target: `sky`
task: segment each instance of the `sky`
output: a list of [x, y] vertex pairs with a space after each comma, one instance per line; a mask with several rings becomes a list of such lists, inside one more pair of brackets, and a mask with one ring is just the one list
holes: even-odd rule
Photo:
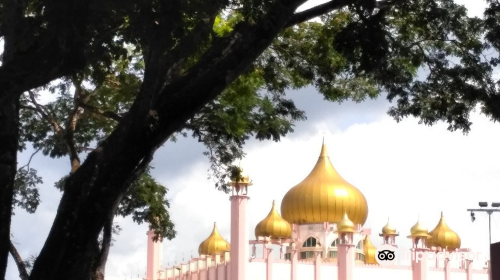
[[[373, 229], [371, 239], [376, 247], [382, 242], [378, 234], [389, 218], [400, 234], [396, 242], [402, 247], [410, 247], [410, 242], [406, 237], [418, 218], [430, 231], [437, 225], [442, 210], [449, 226], [461, 236], [463, 248], [470, 248], [474, 251], [488, 252], [488, 216], [483, 213], [476, 213], [476, 221], [472, 223], [467, 208], [476, 208], [479, 201], [500, 202], [500, 124], [492, 122], [478, 111], [472, 115], [473, 126], [469, 134], [448, 131], [445, 123], [430, 127], [418, 124], [418, 120], [410, 118], [398, 123], [386, 114], [391, 105], [384, 97], [360, 103], [346, 102], [340, 104], [327, 102], [313, 87], [287, 93], [306, 114], [309, 119], [296, 124], [295, 131], [278, 142], [250, 140], [245, 147], [246, 157], [240, 162], [254, 183], [249, 189], [249, 237], [253, 238], [255, 225], [267, 215], [274, 199], [279, 209], [286, 192], [305, 178], [312, 169], [318, 158], [323, 138], [328, 149], [332, 163], [343, 177], [362, 192], [368, 201], [369, 213], [365, 227]], [[177, 231], [177, 238], [163, 243], [163, 265], [167, 266], [197, 256], [198, 245], [210, 235], [215, 221], [222, 236], [230, 241], [230, 204], [228, 195], [215, 189], [213, 181], [208, 176], [209, 162], [203, 154], [204, 147], [192, 138], [181, 138], [177, 143], [167, 142], [156, 154], [152, 164], [154, 177], [169, 189], [167, 197], [171, 204], [170, 214]], [[16, 209], [12, 224], [13, 241], [24, 258], [39, 253], [48, 234], [62, 193], [53, 187], [54, 183], [69, 172], [68, 159], [53, 160], [37, 154], [31, 164], [43, 177], [44, 183], [41, 189], [42, 203], [35, 214], [27, 214], [24, 210]], [[131, 219], [116, 218], [123, 230], [115, 239], [106, 268], [106, 276], [110, 279], [144, 276], [146, 264], [147, 224], [136, 225]], [[492, 242], [500, 242], [500, 213], [492, 215]], [[482, 8], [476, 1], [457, 1], [468, 6], [472, 15], [480, 15]], [[6, 279], [18, 279], [18, 272], [10, 258]], [[24, 165], [32, 154], [28, 151], [19, 155], [19, 163]]]

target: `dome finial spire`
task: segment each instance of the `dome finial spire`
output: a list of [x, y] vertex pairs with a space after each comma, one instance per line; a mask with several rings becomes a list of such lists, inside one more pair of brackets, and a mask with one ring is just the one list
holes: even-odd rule
[[324, 137], [323, 140], [321, 151], [320, 154], [320, 158], [329, 157], [328, 153], [327, 148], [324, 142]]

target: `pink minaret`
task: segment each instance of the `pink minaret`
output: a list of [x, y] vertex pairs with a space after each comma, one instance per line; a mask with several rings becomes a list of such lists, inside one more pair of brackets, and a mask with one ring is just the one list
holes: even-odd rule
[[340, 244], [338, 246], [337, 256], [338, 272], [338, 280], [353, 280], [354, 260], [355, 262], [353, 239], [353, 234], [355, 231], [355, 226], [352, 221], [349, 220], [347, 213], [344, 213], [342, 220], [337, 223], [337, 232], [340, 240]]
[[411, 235], [407, 237], [412, 240], [412, 257], [411, 255], [412, 263], [412, 280], [427, 280], [427, 260], [426, 253], [429, 251], [426, 244], [428, 239], [430, 238], [427, 228], [420, 224], [419, 219], [416, 224], [411, 228]]
[[154, 230], [149, 230], [147, 234], [148, 235], [147, 258], [147, 274], [146, 276], [148, 280], [156, 280], [160, 279], [161, 271], [162, 247], [162, 242], [159, 240], [156, 242], [153, 241], [154, 234]]
[[249, 259], [248, 250], [249, 242], [247, 222], [247, 205], [249, 197], [248, 196], [248, 186], [252, 185], [249, 179], [249, 176], [241, 174], [239, 180], [236, 180], [230, 183], [232, 190], [232, 195], [230, 196], [231, 206], [231, 228], [230, 269], [230, 280], [245, 280], [247, 273], [247, 266]]

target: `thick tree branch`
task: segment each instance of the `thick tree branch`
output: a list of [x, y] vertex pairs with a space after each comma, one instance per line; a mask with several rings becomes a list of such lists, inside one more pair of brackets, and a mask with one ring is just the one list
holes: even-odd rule
[[76, 148], [74, 138], [74, 134], [76, 127], [78, 121], [82, 113], [82, 109], [80, 106], [80, 101], [82, 97], [83, 90], [80, 83], [74, 82], [75, 90], [74, 95], [73, 110], [67, 119], [66, 130], [64, 137], [66, 141], [68, 147], [70, 159], [71, 167], [71, 175], [80, 167], [80, 161], [77, 149]]
[[180, 41], [179, 45], [173, 50], [170, 53], [166, 60], [169, 66], [167, 73], [166, 81], [167, 83], [179, 76], [179, 69], [186, 60], [198, 50], [198, 46], [204, 41], [208, 39], [209, 35], [212, 31], [215, 19], [222, 6], [222, 2], [218, 1], [219, 6], [214, 4], [208, 5], [207, 14], [206, 18], [200, 20], [190, 33]]
[[333, 0], [316, 6], [307, 10], [297, 13], [289, 20], [285, 26], [285, 28], [291, 27], [291, 26], [302, 23], [328, 13], [332, 11], [340, 9], [344, 7], [353, 2], [352, 0]]
[[23, 1], [13, 0], [4, 0], [3, 5], [3, 16], [2, 29], [5, 41], [3, 57], [3, 62], [6, 63], [13, 59], [16, 52], [19, 51], [17, 46], [19, 45], [20, 38], [24, 30], [24, 13]]
[[[47, 21], [46, 27], [38, 37], [44, 39], [31, 42], [29, 47], [20, 51], [16, 49], [16, 55], [11, 59], [4, 58], [3, 64], [0, 68], [0, 105], [6, 103], [12, 98], [16, 98], [26, 91], [46, 84], [53, 80], [73, 73], [83, 68], [85, 64], [85, 50], [82, 46], [88, 45], [89, 37], [87, 32], [89, 8], [92, 4], [93, 0], [77, 0], [73, 1], [57, 0], [44, 1], [44, 17]], [[33, 38], [19, 38], [16, 40], [30, 42]], [[33, 36], [32, 32], [23, 32], [24, 36]], [[8, 0], [14, 3], [20, 3], [24, 1]], [[8, 21], [3, 26], [13, 24]], [[19, 15], [13, 17], [20, 18]]]
[[112, 238], [113, 217], [109, 218], [104, 225], [103, 232], [103, 236], [99, 255], [98, 255], [96, 264], [95, 265], [94, 274], [91, 280], [104, 280], [105, 272], [105, 268], [111, 246]]
[[18, 269], [21, 280], [29, 280], [29, 275], [27, 271], [26, 266], [23, 260], [13, 243], [10, 240], [10, 249], [9, 251], [15, 262]]

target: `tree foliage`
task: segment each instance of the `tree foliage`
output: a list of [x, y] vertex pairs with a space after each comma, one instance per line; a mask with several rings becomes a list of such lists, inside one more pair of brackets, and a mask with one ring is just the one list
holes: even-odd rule
[[[111, 241], [112, 221], [115, 215], [131, 216], [138, 223], [149, 222], [158, 235], [170, 238], [176, 234], [168, 213], [167, 189], [150, 176], [150, 163], [156, 150], [168, 140], [184, 136], [196, 137], [205, 147], [217, 188], [226, 191], [228, 181], [239, 177], [239, 169], [232, 163], [244, 155], [243, 146], [250, 138], [278, 141], [293, 130], [294, 123], [305, 119], [305, 114], [285, 95], [288, 90], [312, 86], [329, 101], [340, 102], [350, 99], [358, 102], [384, 94], [393, 104], [388, 113], [398, 121], [412, 115], [428, 126], [440, 121], [448, 123], [450, 130], [470, 131], [469, 114], [478, 107], [494, 121], [500, 120], [498, 84], [493, 72], [499, 63], [500, 31], [498, 25], [500, 5], [490, 0], [483, 19], [467, 17], [465, 8], [449, 0], [332, 0], [303, 11], [296, 11], [306, 0], [281, 0], [263, 1], [243, 0], [137, 1], [133, 0], [73, 1], [5, 0], [0, 6], [0, 36], [5, 43], [0, 70], [0, 134], [4, 144], [0, 148], [0, 276], [4, 270], [9, 244], [12, 203], [34, 212], [39, 200], [36, 185], [42, 182], [33, 168], [17, 168], [16, 152], [30, 146], [53, 158], [68, 157], [71, 168], [69, 174], [56, 184], [64, 193], [48, 239], [34, 264], [30, 279], [65, 279], [78, 274], [78, 279], [89, 279], [96, 270], [95, 264], [102, 264], [104, 240]], [[54, 95], [55, 101], [43, 103], [38, 96], [46, 90]]]

